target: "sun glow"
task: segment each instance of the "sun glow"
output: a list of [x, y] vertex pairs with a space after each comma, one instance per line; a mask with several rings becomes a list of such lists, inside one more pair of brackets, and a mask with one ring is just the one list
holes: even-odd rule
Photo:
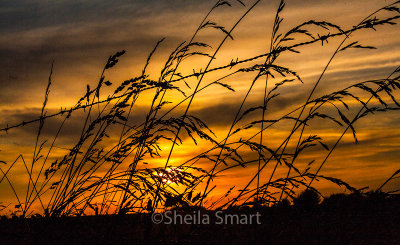
[[155, 174], [160, 177], [163, 183], [171, 184], [178, 183], [181, 181], [181, 175], [182, 169], [177, 167], [173, 167], [169, 168], [166, 168], [165, 171], [162, 171]]

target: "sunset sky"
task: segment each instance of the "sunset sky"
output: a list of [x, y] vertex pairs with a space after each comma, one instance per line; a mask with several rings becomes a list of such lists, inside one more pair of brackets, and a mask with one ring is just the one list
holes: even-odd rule
[[[156, 79], [169, 54], [183, 41], [188, 41], [205, 15], [216, 1], [208, 0], [147, 1], [141, 0], [92, 1], [86, 0], [69, 1], [65, 0], [44, 1], [40, 0], [2, 0], [0, 7], [0, 128], [39, 117], [52, 61], [54, 60], [53, 81], [47, 107], [47, 115], [56, 112], [62, 107], [71, 107], [86, 91], [87, 84], [95, 87], [108, 56], [123, 49], [127, 51], [115, 68], [106, 73], [106, 79], [116, 84], [126, 79], [140, 75], [148, 55], [159, 40], [165, 38], [151, 60], [148, 72], [151, 78]], [[366, 187], [376, 188], [400, 167], [400, 112], [394, 112], [372, 115], [356, 123], [359, 143], [355, 144], [350, 131], [321, 170], [321, 174], [342, 179], [358, 188]], [[385, 78], [400, 65], [400, 30], [398, 25], [378, 27], [374, 30], [363, 30], [353, 34], [347, 42], [358, 41], [363, 45], [377, 47], [370, 50], [354, 49], [341, 53], [333, 60], [313, 98], [365, 80]], [[277, 62], [294, 70], [300, 75], [305, 83], [296, 82], [283, 88], [280, 96], [270, 107], [268, 115], [272, 117], [282, 115], [305, 101], [313, 85], [342, 39], [338, 37], [321, 46], [321, 42], [299, 49], [300, 54], [289, 53], [281, 56]], [[304, 1], [288, 0], [282, 15], [284, 19], [281, 27], [283, 32], [307, 20], [329, 21], [347, 29], [356, 25], [365, 17], [377, 9], [392, 2], [383, 0], [323, 1], [310, 0]], [[275, 14], [279, 1], [262, 1], [245, 18], [233, 32], [234, 40], [228, 39], [221, 49], [211, 67], [227, 64], [232, 60], [249, 58], [267, 52]], [[188, 113], [202, 118], [221, 140], [225, 137], [236, 112], [255, 74], [238, 74], [224, 81], [235, 89], [234, 93], [220, 87], [211, 87], [196, 96]], [[21, 154], [31, 161], [38, 124], [0, 133], [0, 160], [10, 163]], [[221, 6], [208, 19], [229, 29], [254, 1], [244, 0], [246, 7], [232, 0], [232, 7]], [[221, 192], [234, 185], [240, 190], [254, 174], [257, 166], [251, 165], [244, 169], [234, 169], [215, 181]], [[327, 145], [332, 146], [344, 130], [335, 124], [319, 121], [304, 135], [319, 134]], [[54, 157], [63, 155], [62, 149], [71, 147], [79, 132], [80, 117], [72, 117], [56, 145], [58, 150], [54, 151]], [[209, 148], [201, 142], [197, 147], [187, 139], [188, 143], [174, 149], [171, 164], [179, 163]], [[212, 54], [224, 36], [222, 32], [211, 28], [199, 33], [196, 40], [212, 46], [201, 50]], [[264, 137], [271, 145], [277, 146], [280, 140], [287, 135], [288, 125], [280, 125], [265, 132]], [[189, 74], [206, 66], [207, 58], [185, 60], [181, 67], [182, 74]], [[262, 79], [254, 87], [246, 103], [245, 109], [261, 103], [264, 91]], [[23, 190], [27, 180], [23, 173], [25, 168], [21, 165], [16, 167], [10, 175], [18, 189]], [[145, 95], [134, 111], [135, 118], [142, 119], [151, 103], [150, 98]], [[47, 121], [42, 137], [51, 139], [61, 118]], [[307, 153], [303, 160], [314, 159], [320, 164], [326, 154], [322, 148], [315, 148]], [[314, 183], [325, 193], [344, 191], [331, 184]], [[206, 75], [201, 85], [206, 85], [230, 71]], [[5, 180], [0, 185], [0, 196], [12, 196]], [[400, 189], [400, 180], [396, 179], [387, 185], [387, 190]], [[169, 100], [175, 103], [183, 98], [180, 94], [170, 94]], [[173, 115], [178, 115], [183, 112], [187, 104], [183, 104]], [[188, 93], [193, 90], [195, 80], [191, 80], [191, 90], [179, 84]], [[260, 112], [250, 115], [255, 121], [261, 117]], [[203, 161], [200, 166], [208, 169], [212, 167]], [[170, 145], [166, 145], [164, 155], [168, 152]], [[361, 108], [358, 103], [354, 108]]]

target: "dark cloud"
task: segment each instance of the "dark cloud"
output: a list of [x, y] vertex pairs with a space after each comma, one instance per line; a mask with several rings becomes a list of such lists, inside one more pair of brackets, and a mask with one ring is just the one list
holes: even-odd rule
[[83, 0], [75, 1], [66, 1], [62, 0], [50, 1], [29, 1], [19, 0], [17, 1], [2, 1], [0, 8], [1, 15], [0, 18], [0, 29], [4, 32], [12, 32], [24, 30], [69, 24], [81, 24], [91, 22], [107, 22], [121, 18], [132, 18], [133, 15], [137, 19], [145, 17], [155, 16], [161, 13], [165, 14], [166, 11], [175, 11], [183, 9], [181, 8], [189, 9], [206, 7], [212, 1], [187, 1], [179, 0], [172, 3], [165, 1], [152, 1], [151, 4], [144, 0], [134, 1], [125, 1], [121, 0], [111, 1], [98, 0], [92, 1]]
[[[143, 66], [146, 58], [154, 46], [156, 42], [167, 35], [168, 39], [164, 43], [161, 51], [165, 54], [173, 50], [178, 43], [187, 38], [187, 31], [194, 30], [193, 23], [187, 22], [188, 30], [177, 32], [178, 28], [182, 29], [178, 22], [182, 17], [183, 13], [193, 11], [197, 6], [202, 9], [207, 3], [200, 1], [191, 2], [183, 1], [177, 1], [173, 4], [162, 1], [155, 1], [150, 5], [145, 1], [45, 1], [5, 1], [0, 5], [0, 54], [2, 58], [0, 62], [0, 85], [1, 89], [0, 104], [22, 104], [37, 100], [48, 75], [51, 62], [55, 60], [56, 64], [54, 74], [63, 84], [69, 76], [68, 83], [76, 84], [88, 77], [84, 75], [97, 70], [101, 70], [107, 57], [117, 51], [124, 49], [128, 50], [127, 58], [136, 60], [126, 64]], [[156, 25], [160, 20], [165, 24], [161, 27]], [[193, 18], [199, 14], [195, 13]], [[92, 79], [96, 80], [93, 74]]]

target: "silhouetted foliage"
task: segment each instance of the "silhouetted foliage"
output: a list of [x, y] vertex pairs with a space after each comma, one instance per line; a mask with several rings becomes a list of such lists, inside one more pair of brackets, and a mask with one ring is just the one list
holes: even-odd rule
[[311, 189], [307, 189], [299, 194], [296, 198], [293, 199], [293, 204], [296, 208], [305, 209], [311, 209], [317, 207], [321, 200], [320, 195], [315, 191]]
[[[25, 217], [30, 215], [35, 203], [43, 210], [34, 210], [46, 216], [71, 216], [144, 213], [175, 208], [190, 210], [191, 206], [211, 209], [250, 210], [254, 207], [259, 209], [276, 205], [287, 206], [292, 199], [295, 207], [305, 209], [316, 207], [320, 201], [320, 197], [311, 185], [318, 180], [325, 180], [354, 192], [355, 188], [341, 179], [318, 174], [347, 131], [358, 142], [355, 122], [370, 114], [398, 110], [400, 105], [395, 93], [400, 89], [400, 69], [396, 68], [389, 76], [354, 83], [345, 88], [338, 88], [321, 96], [314, 95], [331, 61], [328, 62], [303, 102], [293, 105], [294, 110], [274, 116], [267, 113], [272, 101], [281, 96], [282, 89], [292, 83], [303, 83], [301, 76], [294, 70], [281, 64], [279, 58], [284, 54], [296, 55], [304, 46], [323, 45], [332, 39], [343, 38], [331, 57], [332, 61], [337, 54], [353, 48], [366, 49], [374, 48], [349, 40], [355, 32], [396, 24], [400, 16], [397, 2], [384, 6], [366, 17], [358, 24], [346, 29], [330, 22], [310, 20], [288, 29], [282, 30], [285, 1], [280, 1], [272, 25], [269, 51], [246, 59], [235, 59], [213, 68], [212, 63], [226, 41], [233, 40], [235, 27], [259, 4], [259, 0], [248, 6], [238, 1], [245, 11], [230, 29], [213, 21], [210, 15], [221, 6], [232, 6], [231, 2], [219, 0], [201, 22], [190, 40], [180, 44], [172, 51], [158, 77], [152, 79], [147, 69], [154, 55], [164, 39], [159, 40], [150, 54], [140, 74], [124, 81], [111, 82], [106, 79], [109, 69], [115, 69], [126, 52], [122, 50], [109, 57], [101, 71], [100, 78], [95, 86], [87, 85], [80, 98], [69, 108], [62, 107], [58, 113], [46, 114], [46, 107], [54, 71], [51, 67], [40, 118], [0, 128], [1, 133], [34, 123], [39, 123], [32, 162], [27, 162], [22, 154], [11, 164], [0, 161], [7, 169], [0, 168], [2, 174], [0, 182], [7, 181], [16, 199], [15, 214]], [[210, 87], [220, 87], [232, 93], [236, 90], [229, 82], [223, 81], [236, 75], [245, 73], [252, 76], [244, 97], [237, 99], [240, 103], [233, 118], [226, 135], [217, 139], [213, 131], [202, 119], [192, 115], [190, 109], [196, 95]], [[241, 169], [257, 163], [257, 171], [247, 179], [245, 186], [238, 188], [232, 187], [216, 201], [208, 199], [215, 187], [213, 180], [232, 169]], [[83, 125], [79, 138], [61, 157], [52, 155], [56, 142], [69, 119], [79, 111], [84, 115], [82, 119]], [[305, 129], [311, 129], [310, 122], [317, 119], [332, 123], [343, 133], [333, 144], [329, 145], [316, 132], [306, 135]], [[197, 145], [200, 140], [208, 149], [199, 153], [194, 150], [191, 158], [171, 165], [171, 158], [175, 146], [185, 144], [185, 136]], [[27, 193], [18, 193], [10, 179], [10, 173], [17, 162], [23, 162], [27, 176]], [[267, 130], [282, 124], [289, 125], [288, 136], [276, 145], [266, 141]], [[196, 40], [197, 34], [208, 29], [217, 30], [224, 37], [213, 50], [208, 44]], [[144, 93], [151, 95], [151, 103], [143, 121], [133, 121], [132, 115]], [[326, 151], [326, 157], [312, 160], [303, 170], [299, 166], [299, 157], [311, 148]], [[245, 105], [257, 82], [262, 82], [264, 99], [261, 104], [246, 109]], [[46, 126], [46, 119], [60, 117], [61, 123], [53, 139], [43, 139], [42, 128]], [[207, 58], [206, 64], [195, 64], [192, 73], [181, 71], [179, 65], [191, 56]], [[167, 93], [182, 94], [182, 100], [172, 103], [168, 100]], [[207, 73], [214, 73], [218, 78], [205, 85], [203, 79]], [[382, 201], [381, 192], [369, 194], [371, 200]], [[160, 167], [147, 167], [150, 160], [163, 161]], [[198, 161], [206, 161], [208, 169], [199, 168]], [[283, 170], [283, 176], [276, 177], [278, 167]], [[271, 171], [269, 176], [261, 178], [268, 167]], [[174, 113], [179, 106], [183, 107], [183, 113]], [[260, 113], [260, 118], [249, 117], [253, 113]], [[398, 170], [383, 185], [397, 176]], [[307, 189], [296, 197], [298, 190]], [[171, 144], [166, 151], [162, 146]], [[330, 202], [342, 202], [333, 198]]]

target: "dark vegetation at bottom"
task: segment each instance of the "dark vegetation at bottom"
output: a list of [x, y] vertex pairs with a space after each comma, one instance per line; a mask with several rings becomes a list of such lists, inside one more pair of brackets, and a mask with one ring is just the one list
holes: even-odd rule
[[[294, 200], [294, 206], [285, 201], [275, 207], [243, 208], [224, 210], [224, 213], [237, 214], [253, 214], [257, 212], [261, 214], [261, 224], [239, 225], [218, 225], [211, 219], [210, 224], [171, 225], [163, 224], [152, 224], [150, 214], [143, 214], [71, 217], [48, 218], [38, 217], [25, 219], [16, 217], [10, 218], [3, 217], [0, 221], [0, 244], [203, 244], [349, 244], [398, 244], [400, 240], [400, 196], [396, 195], [387, 196], [382, 193], [372, 193], [366, 196], [354, 194], [348, 195], [340, 194], [332, 195], [319, 204], [318, 196], [302, 194]], [[208, 214], [212, 217], [215, 211], [201, 210], [202, 214]], [[193, 214], [193, 209], [185, 214]], [[184, 215], [186, 211], [178, 210]]]

